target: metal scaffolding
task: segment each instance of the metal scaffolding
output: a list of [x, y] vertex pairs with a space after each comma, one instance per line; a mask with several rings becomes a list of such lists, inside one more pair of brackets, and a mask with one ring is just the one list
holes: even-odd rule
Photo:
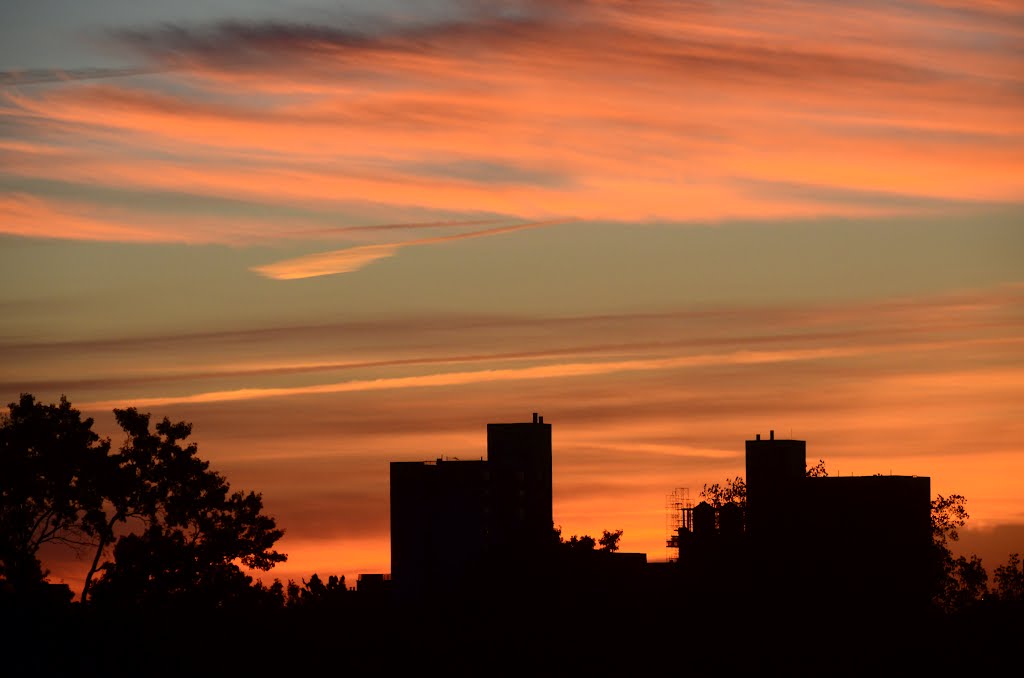
[[671, 562], [679, 559], [679, 532], [681, 528], [692, 532], [693, 506], [689, 494], [689, 488], [675, 488], [666, 498], [666, 560]]

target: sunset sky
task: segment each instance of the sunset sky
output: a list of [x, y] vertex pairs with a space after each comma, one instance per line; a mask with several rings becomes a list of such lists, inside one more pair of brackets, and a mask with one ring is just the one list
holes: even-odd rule
[[[520, 0], [175, 0], [40, 0], [0, 4], [0, 393], [7, 404], [26, 391], [49, 403], [65, 395], [119, 445], [112, 408], [129, 406], [193, 424], [200, 452], [236, 489], [257, 490], [286, 534], [278, 545], [290, 558], [263, 580], [389, 571], [388, 462], [484, 456], [487, 422], [526, 422], [537, 411], [553, 426], [555, 521], [568, 534], [623, 528], [622, 549], [666, 558], [666, 495], [743, 474], [743, 442], [758, 433], [807, 440], [809, 462], [824, 459], [831, 475], [930, 475], [933, 494], [963, 493], [971, 517], [959, 547], [992, 569], [1024, 546], [1024, 5], [1021, 0], [816, 1]], [[86, 562], [68, 553], [51, 555], [54, 579], [76, 584]]]

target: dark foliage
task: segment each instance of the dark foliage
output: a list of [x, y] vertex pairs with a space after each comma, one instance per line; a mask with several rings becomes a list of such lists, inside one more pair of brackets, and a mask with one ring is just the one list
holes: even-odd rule
[[102, 524], [105, 479], [110, 470], [108, 455], [110, 444], [92, 431], [93, 419], [86, 419], [63, 398], [59, 404], [47, 405], [36, 401], [32, 395], [23, 394], [18, 402], [9, 404], [8, 413], [0, 416], [0, 576], [9, 590], [27, 594], [30, 590], [40, 590], [46, 572], [38, 558], [39, 548], [46, 543], [61, 543], [80, 548], [89, 545]]
[[714, 508], [719, 508], [730, 503], [738, 504], [742, 508], [746, 507], [747, 490], [746, 483], [742, 477], [738, 476], [734, 478], [727, 478], [724, 483], [704, 484], [700, 496]]
[[1007, 564], [996, 568], [994, 573], [995, 595], [998, 600], [1020, 604], [1024, 602], [1024, 566], [1019, 553], [1011, 553]]
[[932, 563], [933, 601], [937, 608], [947, 613], [960, 611], [975, 605], [986, 596], [988, 576], [980, 559], [973, 555], [969, 558], [963, 556], [953, 557], [950, 544], [959, 539], [959, 531], [970, 517], [966, 510], [966, 499], [960, 494], [947, 496], [939, 495], [931, 502], [932, 550]]
[[[344, 577], [312, 575], [300, 582], [255, 583], [241, 566], [267, 571], [286, 557], [273, 549], [282, 532], [263, 511], [261, 495], [236, 491], [198, 455], [189, 424], [165, 419], [151, 426], [150, 416], [131, 409], [114, 411], [127, 440], [114, 452], [63, 398], [59, 405], [42, 405], [26, 394], [0, 422], [0, 577], [7, 593], [0, 595], [0, 630], [8, 675], [210, 675], [351, 670], [363, 673], [440, 670], [450, 675], [523, 673], [541, 666], [555, 673], [677, 671], [680, 666], [720, 670], [724, 659], [732, 672], [800, 669], [829, 670], [838, 655], [848, 671], [858, 662], [874, 671], [881, 659], [892, 670], [951, 669], [962, 655], [981, 673], [986, 659], [1007, 654], [1019, 644], [1024, 577], [1019, 554], [995, 571], [993, 594], [987, 596], [987, 576], [977, 557], [953, 559], [949, 547], [968, 518], [962, 496], [939, 497], [931, 504], [937, 608], [912, 615], [874, 607], [857, 617], [798, 606], [800, 591], [778, 586], [767, 607], [751, 596], [741, 529], [747, 485], [738, 477], [704, 488], [705, 507], [718, 510], [720, 542], [707, 562], [647, 564], [641, 554], [618, 553], [622, 529], [564, 539], [557, 528], [537, 553], [504, 553], [459, 597], [441, 597], [421, 606], [394, 598], [389, 587], [349, 589]], [[37, 551], [48, 540], [92, 549], [92, 568], [83, 603], [72, 603], [68, 588], [46, 584]], [[828, 475], [820, 461], [807, 476]]]
[[103, 576], [83, 598], [105, 603], [165, 605], [182, 604], [228, 605], [249, 595], [253, 580], [240, 569], [239, 564], [265, 571], [287, 558], [272, 548], [283, 533], [271, 518], [262, 513], [262, 499], [257, 493], [232, 492], [225, 477], [209, 469], [209, 463], [198, 457], [196, 444], [182, 444], [191, 435], [191, 426], [184, 422], [173, 423], [165, 418], [150, 432], [150, 416], [131, 408], [114, 412], [127, 438], [117, 457], [118, 482], [110, 496], [113, 507], [107, 525], [111, 536], [115, 524], [135, 517], [146, 527], [142, 532], [120, 536], [113, 550], [114, 559], [100, 566]]
[[92, 431], [92, 419], [83, 419], [64, 397], [58, 405], [44, 405], [25, 393], [0, 423], [0, 578], [9, 600], [25, 597], [50, 600], [65, 594], [43, 583], [45, 572], [37, 556], [40, 544], [60, 541], [93, 554], [80, 600], [115, 605], [223, 607], [262, 600], [267, 594], [240, 567], [266, 570], [287, 558], [272, 548], [283, 533], [271, 517], [264, 515], [260, 494], [232, 491], [226, 479], [197, 456], [197, 445], [183, 442], [191, 435], [191, 424], [163, 419], [150, 431], [150, 416], [132, 408], [113, 411], [127, 439], [116, 453]]

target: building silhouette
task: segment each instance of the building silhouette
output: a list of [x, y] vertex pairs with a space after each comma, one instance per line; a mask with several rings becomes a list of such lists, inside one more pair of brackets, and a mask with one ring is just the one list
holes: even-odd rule
[[535, 412], [531, 422], [487, 424], [487, 458], [478, 460], [437, 459], [423, 462], [390, 462], [390, 493], [392, 585], [401, 600], [419, 600], [435, 596], [452, 597], [482, 585], [501, 566], [540, 553], [552, 538], [552, 448], [551, 427]]
[[645, 554], [625, 554], [574, 548], [557, 540], [552, 521], [552, 427], [535, 413], [531, 422], [487, 424], [487, 456], [476, 460], [438, 458], [432, 461], [391, 462], [391, 588], [399, 602], [463, 601], [503, 594], [523, 601], [527, 595], [544, 602], [574, 604], [588, 597], [628, 606], [659, 605], [670, 596], [713, 603], [722, 609], [808, 605], [819, 610], [923, 609], [930, 601], [932, 550], [930, 478], [913, 476], [808, 477], [805, 441], [770, 438], [746, 440], [746, 489], [739, 502], [683, 506], [671, 543], [680, 550], [676, 563], [648, 563]]
[[695, 580], [692, 584], [716, 593], [732, 593], [747, 600], [761, 600], [770, 604], [803, 603], [833, 609], [923, 608], [930, 601], [930, 567], [932, 552], [930, 478], [915, 476], [883, 476], [807, 477], [805, 441], [775, 439], [773, 431], [768, 439], [746, 440], [746, 502], [713, 507], [705, 501], [690, 509], [673, 541], [678, 546], [680, 567]]

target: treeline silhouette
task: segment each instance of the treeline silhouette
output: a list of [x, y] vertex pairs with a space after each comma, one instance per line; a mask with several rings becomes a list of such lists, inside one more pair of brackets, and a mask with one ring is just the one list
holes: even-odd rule
[[[719, 551], [713, 560], [647, 564], [645, 555], [619, 553], [620, 529], [565, 538], [553, 525], [549, 542], [531, 551], [495, 551], [457, 587], [414, 600], [396, 599], [386, 578], [369, 576], [354, 586], [343, 577], [314, 573], [298, 582], [255, 579], [240, 567], [267, 572], [287, 557], [274, 548], [284, 531], [264, 512], [260, 494], [235, 490], [199, 456], [189, 423], [153, 420], [133, 408], [113, 410], [125, 437], [119, 448], [99, 437], [65, 398], [51, 405], [24, 393], [0, 418], [0, 602], [8, 675], [151, 675], [210, 674], [246, 670], [284, 670], [313, 660], [360, 667], [363, 673], [388, 673], [412, 666], [442, 668], [451, 673], [502, 673], [527, 670], [544, 657], [545, 666], [570, 671], [713, 664], [711, 650], [736, 653], [727, 664], [735, 669], [761, 661], [799, 635], [801, 652], [807, 659], [850, 637], [871, 645], [859, 653], [953, 653], [944, 639], [955, 638], [962, 648], [986, 645], [990, 654], [1017, 644], [1024, 610], [1024, 570], [1018, 553], [993, 573], [992, 586], [979, 558], [953, 557], [951, 547], [968, 517], [963, 496], [939, 497], [932, 502], [933, 567], [921, 574], [933, 587], [928, 605], [913, 609], [890, 607], [875, 599], [869, 609], [820, 590], [773, 590], [745, 576], [751, 562], [743, 550]], [[81, 592], [49, 582], [39, 551], [45, 544], [64, 544], [86, 554], [89, 566]], [[702, 500], [722, 515], [745, 510], [746, 485], [741, 477], [703, 487]], [[828, 475], [822, 461], [807, 473], [811, 477]]]

